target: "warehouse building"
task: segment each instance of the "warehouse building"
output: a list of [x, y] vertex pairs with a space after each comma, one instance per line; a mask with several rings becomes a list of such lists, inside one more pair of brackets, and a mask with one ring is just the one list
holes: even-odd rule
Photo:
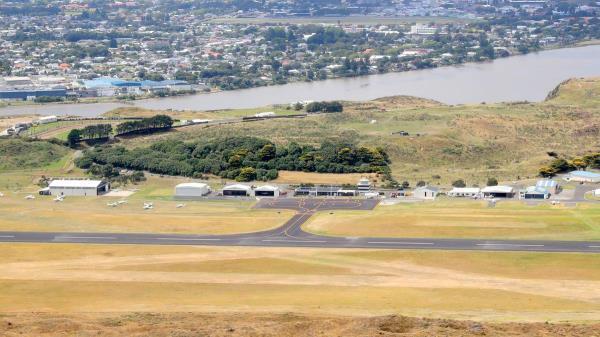
[[62, 196], [98, 196], [107, 193], [110, 189], [110, 185], [108, 182], [101, 180], [54, 180], [48, 185], [48, 190], [51, 195]]
[[270, 185], [264, 185], [257, 187], [254, 191], [254, 195], [257, 197], [279, 197], [280, 193], [280, 191], [279, 187]]
[[472, 188], [466, 187], [455, 187], [450, 191], [448, 192], [448, 196], [453, 197], [471, 197], [471, 198], [479, 196], [481, 190], [480, 188], [470, 187]]
[[551, 194], [546, 188], [535, 186], [529, 186], [524, 190], [520, 191], [519, 196], [522, 199], [547, 199], [549, 198]]
[[600, 174], [588, 171], [576, 170], [578, 171], [573, 171], [566, 175], [564, 179], [567, 181], [581, 182], [585, 182], [596, 183], [600, 182]]
[[211, 192], [207, 184], [201, 183], [196, 183], [190, 182], [192, 183], [184, 183], [178, 184], [175, 188], [175, 199], [190, 199], [199, 198], [205, 196]]
[[225, 186], [222, 190], [223, 197], [224, 196], [251, 196], [252, 194], [252, 188], [249, 186], [241, 184], [233, 184], [235, 185], [231, 185]]
[[509, 186], [497, 185], [499, 186], [488, 186], [482, 189], [481, 191], [484, 197], [489, 198], [513, 198], [515, 195], [515, 191], [513, 187]]

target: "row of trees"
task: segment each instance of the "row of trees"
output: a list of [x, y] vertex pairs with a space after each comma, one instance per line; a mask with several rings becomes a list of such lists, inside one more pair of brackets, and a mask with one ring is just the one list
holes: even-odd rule
[[130, 121], [125, 122], [117, 125], [116, 130], [116, 135], [122, 135], [134, 133], [150, 133], [155, 131], [168, 129], [172, 127], [173, 123], [172, 118], [166, 115], [158, 115], [148, 118], [144, 118], [140, 120]]
[[97, 124], [95, 125], [89, 125], [81, 129], [72, 129], [67, 136], [67, 140], [70, 146], [73, 146], [78, 143], [82, 141], [102, 139], [108, 138], [112, 132], [112, 124]]
[[83, 157], [77, 162], [79, 167], [88, 168], [93, 164], [105, 165], [136, 170], [146, 170], [154, 173], [187, 176], [200, 176], [204, 174], [212, 174], [241, 181], [276, 179], [279, 170], [331, 173], [364, 173], [375, 172], [384, 173], [389, 172], [389, 159], [387, 153], [381, 148], [358, 147], [353, 144], [325, 142], [318, 147], [293, 143], [286, 146], [278, 146], [266, 140], [252, 137], [230, 137], [217, 139], [207, 142], [186, 143], [174, 140], [160, 141], [146, 148], [138, 148], [131, 150], [120, 147], [102, 146], [85, 152]]
[[539, 175], [543, 177], [551, 177], [557, 174], [562, 173], [568, 172], [574, 170], [590, 168], [596, 169], [600, 169], [600, 152], [593, 153], [585, 155], [580, 157], [576, 157], [569, 160], [558, 156], [556, 153], [552, 152], [548, 155], [555, 157], [548, 166], [545, 166], [539, 169]]
[[326, 102], [328, 101], [324, 101], [320, 102], [312, 102], [306, 105], [306, 108], [305, 108], [308, 113], [315, 113], [322, 112], [326, 113], [341, 112], [343, 111], [343, 104], [340, 102], [336, 101]]

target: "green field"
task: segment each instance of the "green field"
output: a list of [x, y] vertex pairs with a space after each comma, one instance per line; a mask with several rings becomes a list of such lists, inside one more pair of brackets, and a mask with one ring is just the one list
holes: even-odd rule
[[600, 204], [581, 204], [574, 208], [548, 205], [529, 206], [520, 202], [499, 202], [495, 208], [488, 208], [486, 202], [447, 200], [442, 201], [415, 203], [403, 203], [391, 206], [379, 206], [371, 212], [347, 211], [337, 211], [332, 214], [323, 212], [312, 217], [304, 226], [306, 230], [323, 235], [385, 237], [452, 238], [519, 239], [586, 240], [600, 240]]

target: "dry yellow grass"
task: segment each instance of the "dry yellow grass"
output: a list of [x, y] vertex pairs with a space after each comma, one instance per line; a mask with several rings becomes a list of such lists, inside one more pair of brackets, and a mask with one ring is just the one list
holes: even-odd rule
[[[30, 244], [0, 244], [0, 287], [4, 294], [0, 299], [0, 312], [124, 312], [137, 311], [160, 312], [290, 312], [320, 314], [376, 315], [394, 313], [432, 317], [447, 317], [493, 320], [570, 320], [587, 321], [597, 319], [600, 309], [599, 267], [590, 254], [438, 252], [276, 248], [224, 247], [155, 247], [124, 245]], [[554, 261], [554, 267], [561, 268], [561, 273], [550, 273], [548, 268], [539, 273], [521, 267], [529, 261], [529, 266]], [[450, 263], [440, 265], [446, 258]]]
[[354, 173], [344, 174], [322, 173], [287, 171], [279, 171], [279, 177], [273, 182], [284, 184], [298, 184], [303, 183], [326, 184], [357, 184], [361, 178], [368, 178], [373, 181], [378, 179], [377, 178], [376, 174], [364, 174]]
[[547, 205], [535, 206], [528, 206], [519, 202], [501, 202], [494, 208], [488, 208], [485, 202], [449, 200], [424, 203], [399, 204], [391, 206], [379, 206], [371, 212], [347, 211], [337, 211], [333, 213], [319, 213], [308, 221], [304, 228], [309, 231], [321, 234], [344, 236], [395, 237], [481, 238], [502, 238], [576, 240], [600, 240], [600, 205], [581, 205], [574, 208]]

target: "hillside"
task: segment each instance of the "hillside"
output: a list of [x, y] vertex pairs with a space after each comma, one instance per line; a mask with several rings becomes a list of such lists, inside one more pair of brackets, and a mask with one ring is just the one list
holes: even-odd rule
[[0, 171], [5, 170], [27, 169], [44, 167], [59, 160], [66, 155], [69, 151], [66, 147], [44, 141], [26, 141], [19, 139], [7, 139], [5, 140], [0, 140]]
[[[132, 146], [158, 139], [171, 138], [186, 140], [198, 140], [231, 134], [262, 137], [279, 144], [285, 144], [293, 141], [308, 144], [318, 144], [324, 139], [351, 141], [367, 146], [383, 146], [392, 161], [391, 168], [396, 179], [414, 181], [423, 180], [433, 183], [447, 184], [456, 179], [465, 179], [469, 184], [484, 183], [487, 177], [493, 176], [505, 181], [536, 176], [538, 169], [550, 159], [546, 153], [551, 150], [566, 156], [578, 155], [591, 151], [597, 151], [600, 147], [600, 78], [588, 79], [575, 79], [562, 83], [546, 101], [538, 103], [514, 103], [447, 106], [433, 101], [410, 97], [389, 97], [367, 102], [346, 103], [344, 113], [313, 116], [303, 119], [273, 120], [215, 126], [194, 126], [165, 134], [124, 141], [125, 146]], [[391, 134], [400, 131], [407, 131], [409, 136]]]

